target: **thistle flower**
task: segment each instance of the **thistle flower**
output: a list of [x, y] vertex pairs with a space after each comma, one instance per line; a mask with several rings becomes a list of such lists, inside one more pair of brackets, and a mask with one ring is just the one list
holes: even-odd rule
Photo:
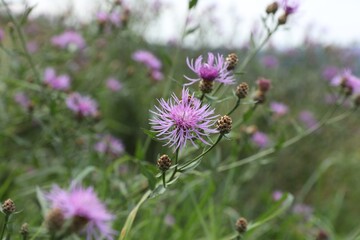
[[225, 60], [223, 55], [218, 54], [216, 58], [213, 53], [209, 52], [208, 57], [206, 62], [203, 62], [203, 57], [199, 56], [195, 61], [195, 63], [193, 59], [189, 60], [189, 58], [186, 59], [187, 64], [190, 69], [197, 75], [197, 78], [190, 78], [186, 76], [184, 77], [191, 82], [184, 85], [190, 85], [194, 83], [202, 80], [207, 81], [214, 81], [225, 84], [234, 84], [235, 80], [231, 72], [227, 70], [229, 64]]
[[33, 107], [32, 104], [31, 100], [28, 97], [24, 92], [19, 92], [15, 94], [14, 97], [15, 102], [19, 104], [24, 110], [29, 110]]
[[106, 82], [106, 84], [107, 88], [113, 92], [117, 92], [121, 90], [122, 89], [122, 85], [117, 79], [113, 78], [108, 78]]
[[97, 152], [100, 153], [105, 154], [109, 154], [113, 156], [119, 156], [123, 154], [125, 150], [124, 147], [124, 146], [121, 140], [110, 135], [105, 135], [96, 143], [94, 147]]
[[[65, 219], [71, 221], [72, 225], [70, 228], [74, 231], [78, 231], [85, 230], [88, 240], [93, 239], [99, 239], [103, 237], [109, 240], [113, 238], [114, 232], [109, 225], [114, 218], [114, 215], [110, 214], [103, 203], [98, 198], [93, 188], [92, 187], [86, 188], [80, 186], [76, 186], [73, 182], [71, 185], [69, 192], [55, 185], [50, 192], [45, 195], [46, 198], [49, 202], [52, 209], [60, 209]], [[81, 225], [73, 226], [79, 223], [80, 219], [82, 229], [76, 229]]]
[[85, 41], [81, 35], [78, 32], [70, 30], [71, 31], [66, 31], [59, 35], [57, 35], [51, 38], [51, 43], [55, 46], [59, 47], [60, 48], [67, 48], [71, 46], [75, 46], [77, 49], [81, 49], [85, 47]]
[[216, 116], [214, 116], [214, 110], [208, 105], [201, 105], [201, 102], [192, 95], [189, 95], [189, 90], [184, 88], [183, 87], [181, 99], [179, 99], [173, 92], [172, 99], [166, 101], [163, 99], [158, 100], [160, 107], [155, 106], [156, 111], [149, 111], [154, 114], [154, 118], [150, 119], [150, 124], [152, 125], [152, 129], [156, 132], [156, 136], [161, 140], [165, 140], [167, 145], [171, 147], [175, 146], [177, 150], [183, 148], [188, 140], [196, 147], [195, 140], [199, 140], [205, 144], [209, 144], [204, 138], [208, 138], [209, 134], [218, 132], [214, 129], [209, 128], [214, 125]]
[[95, 117], [98, 115], [97, 105], [96, 101], [91, 98], [87, 96], [83, 96], [76, 92], [71, 94], [66, 98], [66, 103], [67, 107], [75, 113], [82, 117], [86, 116], [90, 116]]
[[259, 131], [257, 131], [252, 135], [251, 140], [254, 144], [261, 148], [264, 148], [268, 146], [269, 144], [269, 140], [268, 136], [264, 133]]
[[278, 102], [271, 102], [270, 104], [270, 108], [273, 113], [277, 116], [279, 117], [281, 116], [285, 116], [283, 115], [287, 114], [288, 110], [288, 106], [282, 103]]
[[325, 79], [330, 81], [331, 80], [338, 74], [339, 70], [337, 67], [333, 66], [327, 66], [322, 72], [322, 77], [325, 78]]
[[44, 72], [44, 83], [50, 87], [51, 88], [57, 90], [68, 90], [70, 87], [70, 77], [67, 75], [61, 75], [57, 76], [55, 70], [52, 68], [46, 68]]
[[162, 66], [162, 64], [161, 62], [155, 55], [148, 51], [144, 50], [137, 50], [139, 51], [134, 52], [132, 56], [132, 59], [147, 66], [150, 70], [160, 70]]
[[317, 125], [317, 121], [314, 116], [312, 112], [305, 110], [301, 112], [300, 111], [299, 117], [298, 117], [301, 122], [305, 124], [308, 128], [311, 128]]
[[258, 86], [258, 88], [261, 92], [265, 93], [270, 89], [271, 85], [271, 81], [268, 79], [263, 78], [259, 78], [256, 82]]
[[297, 12], [299, 7], [299, 1], [297, 0], [292, 0], [294, 1], [288, 0], [283, 0], [281, 4], [286, 16], [291, 15], [289, 14], [293, 14]]
[[275, 201], [279, 201], [283, 196], [283, 192], [278, 190], [277, 190], [275, 191], [274, 191], [272, 195], [272, 199]]

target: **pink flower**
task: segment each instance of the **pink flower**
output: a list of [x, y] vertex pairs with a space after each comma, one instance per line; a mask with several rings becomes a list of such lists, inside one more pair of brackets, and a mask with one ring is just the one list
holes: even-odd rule
[[261, 60], [262, 65], [267, 68], [272, 69], [277, 68], [279, 64], [279, 63], [278, 59], [276, 57], [271, 55], [266, 55], [268, 56], [263, 56]]
[[152, 71], [150, 73], [151, 79], [156, 80], [154, 81], [159, 81], [163, 80], [164, 77], [163, 73], [157, 70]]
[[38, 48], [38, 44], [36, 42], [32, 41], [30, 42], [28, 42], [26, 46], [29, 53], [33, 53], [37, 52]]
[[46, 68], [44, 72], [44, 83], [53, 89], [58, 90], [68, 90], [70, 87], [70, 77], [67, 75], [61, 75], [57, 76], [55, 70], [52, 68]]
[[263, 78], [259, 78], [256, 82], [258, 86], [258, 89], [262, 92], [266, 92], [270, 89], [271, 85], [271, 81], [268, 79]]
[[113, 11], [115, 12], [113, 12], [108, 16], [109, 20], [113, 25], [118, 27], [121, 26], [122, 21], [120, 13]]
[[109, 240], [112, 240], [115, 233], [111, 228], [110, 225], [115, 216], [108, 212], [104, 203], [99, 200], [93, 188], [92, 187], [84, 188], [81, 186], [77, 186], [73, 183], [68, 191], [60, 188], [56, 184], [50, 192], [45, 195], [46, 198], [49, 202], [52, 209], [60, 209], [65, 219], [71, 222], [79, 218], [86, 222], [85, 229], [84, 228], [88, 240], [95, 239], [105, 238]]
[[119, 156], [123, 154], [125, 150], [124, 147], [124, 146], [121, 140], [114, 137], [110, 135], [105, 135], [96, 143], [94, 147], [97, 152], [100, 153], [105, 154], [109, 154], [112, 156], [118, 157]]
[[268, 136], [264, 133], [259, 131], [257, 131], [252, 135], [251, 140], [254, 144], [261, 148], [264, 148], [268, 146], [270, 141], [269, 140]]
[[150, 70], [160, 70], [162, 66], [162, 64], [160, 60], [154, 55], [150, 52], [145, 50], [139, 50], [135, 52], [134, 52], [132, 56], [132, 59], [147, 66]]
[[299, 5], [299, 0], [282, 0], [281, 7], [282, 5], [283, 10], [284, 10], [286, 15], [288, 15], [293, 14], [297, 12], [300, 4]]
[[19, 104], [24, 110], [29, 110], [29, 109], [31, 106], [32, 105], [31, 102], [28, 97], [24, 92], [19, 92], [15, 94], [14, 97], [15, 102]]
[[72, 45], [73, 47], [74, 45], [77, 49], [81, 49], [85, 47], [85, 41], [81, 35], [77, 32], [70, 30], [68, 31], [66, 31], [59, 35], [57, 35], [51, 38], [51, 43], [55, 46], [62, 48], [67, 48]]
[[122, 85], [117, 79], [113, 78], [109, 78], [106, 82], [106, 85], [108, 89], [114, 92], [117, 92], [121, 90], [122, 89]]
[[278, 102], [271, 102], [270, 106], [271, 110], [275, 115], [281, 117], [279, 116], [283, 116], [288, 113], [288, 106], [282, 103]]
[[317, 125], [317, 121], [314, 116], [312, 112], [306, 110], [301, 112], [300, 112], [299, 116], [299, 120], [309, 128], [311, 128]]
[[331, 80], [338, 74], [339, 70], [337, 67], [332, 66], [328, 66], [323, 70], [322, 75], [324, 79], [325, 77], [325, 79], [330, 81]]
[[108, 18], [108, 14], [105, 12], [99, 11], [101, 12], [99, 12], [96, 14], [96, 18], [99, 23], [103, 23], [107, 22]]
[[82, 117], [90, 116], [95, 117], [98, 115], [97, 105], [96, 101], [91, 98], [87, 96], [83, 96], [76, 92], [71, 94], [66, 98], [66, 103], [67, 107], [79, 116]]
[[272, 197], [274, 201], [278, 201], [282, 198], [283, 194], [283, 192], [278, 190], [277, 190], [273, 192]]

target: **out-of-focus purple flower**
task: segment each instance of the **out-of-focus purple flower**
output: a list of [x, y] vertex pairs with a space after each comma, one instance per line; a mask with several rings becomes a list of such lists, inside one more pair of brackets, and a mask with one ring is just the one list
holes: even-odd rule
[[163, 80], [164, 76], [162, 72], [157, 70], [153, 70], [155, 71], [151, 71], [150, 74], [151, 79], [156, 80], [154, 81], [159, 81]]
[[166, 145], [173, 146], [177, 149], [183, 148], [188, 140], [196, 147], [195, 140], [199, 140], [205, 144], [209, 144], [205, 139], [212, 133], [218, 132], [210, 127], [214, 126], [215, 120], [213, 120], [219, 116], [214, 116], [214, 111], [209, 105], [205, 104], [202, 105], [200, 101], [192, 95], [189, 95], [189, 90], [184, 88], [183, 87], [181, 99], [179, 99], [173, 92], [172, 99], [166, 101], [163, 99], [158, 100], [160, 107], [155, 106], [156, 111], [150, 111], [155, 115], [150, 121], [153, 131], [155, 131], [158, 138], [166, 141]]
[[109, 17], [108, 15], [109, 20], [113, 25], [118, 27], [121, 26], [122, 21], [120, 13], [113, 11], [114, 12], [110, 13]]
[[121, 90], [122, 88], [122, 84], [119, 82], [120, 81], [114, 78], [110, 78], [106, 81], [106, 85], [108, 89], [114, 92], [117, 92]]
[[252, 135], [251, 140], [254, 144], [261, 148], [264, 148], [268, 146], [270, 142], [268, 137], [267, 134], [264, 133], [259, 131], [257, 131]]
[[57, 76], [55, 70], [52, 68], [46, 68], [44, 72], [44, 83], [50, 87], [56, 90], [68, 90], [70, 87], [70, 77], [67, 75], [61, 75]]
[[104, 23], [108, 21], [108, 13], [101, 11], [96, 14], [96, 18], [99, 23]]
[[197, 82], [201, 80], [208, 81], [214, 81], [225, 84], [234, 84], [235, 80], [232, 74], [232, 72], [227, 70], [228, 64], [225, 60], [223, 55], [218, 54], [216, 57], [213, 53], [209, 52], [208, 55], [207, 61], [203, 62], [203, 57], [199, 56], [196, 60], [187, 58], [186, 61], [189, 68], [196, 74], [198, 78], [190, 78], [186, 76], [184, 77], [191, 82], [184, 85], [189, 85]]
[[339, 70], [337, 67], [333, 66], [328, 66], [323, 70], [322, 75], [324, 79], [325, 77], [325, 79], [330, 81], [331, 80], [338, 74]]
[[135, 52], [134, 52], [132, 56], [132, 59], [147, 66], [150, 70], [160, 70], [162, 66], [162, 64], [160, 60], [154, 55], [150, 52], [145, 50], [139, 50]]
[[81, 49], [85, 47], [85, 41], [81, 35], [81, 34], [75, 31], [69, 30], [70, 31], [66, 31], [59, 35], [57, 35], [51, 38], [51, 43], [55, 46], [62, 48], [67, 48], [71, 46], [75, 46], [77, 49]]
[[276, 57], [271, 55], [266, 55], [268, 56], [264, 56], [261, 58], [261, 62], [263, 66], [270, 69], [277, 68], [279, 64], [279, 62], [277, 58]]
[[279, 117], [284, 115], [288, 113], [288, 106], [283, 103], [277, 102], [271, 102], [270, 105], [271, 110], [276, 116], [280, 116]]
[[113, 135], [105, 135], [96, 143], [94, 147], [97, 152], [103, 154], [108, 154], [112, 156], [117, 157], [123, 154], [124, 152], [124, 146], [121, 140], [112, 136]]
[[175, 224], [175, 219], [173, 215], [167, 214], [164, 219], [164, 221], [165, 225], [170, 226], [176, 225]]
[[271, 85], [271, 81], [268, 79], [263, 78], [259, 78], [256, 82], [258, 86], [258, 89], [262, 92], [266, 92], [270, 89]]
[[299, 0], [282, 0], [281, 7], [282, 5], [283, 10], [284, 10], [286, 15], [288, 15], [293, 14], [297, 12], [300, 4], [299, 5]]
[[87, 236], [87, 240], [105, 238], [109, 240], [112, 240], [115, 233], [111, 228], [110, 224], [115, 217], [106, 208], [105, 204], [100, 201], [92, 187], [84, 188], [82, 186], [78, 186], [73, 183], [68, 191], [60, 188], [59, 186], [55, 185], [50, 192], [45, 194], [46, 199], [48, 200], [51, 208], [54, 209], [60, 209], [65, 219], [74, 222], [77, 220], [85, 221], [84, 229], [83, 229]]
[[23, 92], [19, 92], [15, 94], [14, 97], [15, 102], [19, 104], [24, 110], [29, 110], [29, 109], [31, 106], [32, 105], [30, 100], [27, 95]]
[[305, 204], [299, 203], [298, 203], [293, 206], [292, 211], [294, 214], [302, 216], [307, 219], [310, 218], [313, 212], [313, 208]]
[[30, 43], [29, 41], [26, 45], [27, 49], [29, 53], [33, 53], [37, 52], [38, 48], [38, 44], [36, 42], [32, 41]]
[[78, 116], [83, 117], [89, 116], [96, 117], [98, 114], [97, 104], [95, 100], [94, 100], [88, 96], [83, 96], [76, 92], [75, 93], [71, 93], [66, 99], [66, 104], [68, 108], [78, 115]]
[[317, 125], [317, 121], [314, 116], [312, 112], [305, 110], [301, 112], [300, 112], [299, 116], [299, 120], [309, 128], [311, 128]]
[[278, 190], [277, 190], [273, 192], [272, 197], [274, 201], [278, 201], [282, 198], [283, 194], [283, 192]]
[[0, 43], [4, 38], [4, 34], [5, 36], [4, 31], [1, 27], [0, 29]]

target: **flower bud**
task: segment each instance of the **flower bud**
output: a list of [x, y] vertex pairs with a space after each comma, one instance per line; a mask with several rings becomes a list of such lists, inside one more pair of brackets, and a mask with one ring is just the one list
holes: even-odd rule
[[10, 215], [16, 211], [16, 207], [14, 203], [11, 199], [7, 199], [2, 205], [2, 210], [5, 215]]
[[202, 90], [200, 91], [204, 93], [208, 93], [212, 92], [214, 84], [213, 81], [209, 81], [201, 80], [199, 84], [199, 89]]
[[268, 79], [263, 78], [259, 78], [257, 81], [258, 88], [261, 92], [265, 93], [270, 89], [271, 85], [271, 81]]
[[227, 69], [228, 71], [233, 70], [236, 66], [238, 62], [238, 58], [236, 54], [235, 53], [231, 53], [226, 57]]
[[328, 235], [324, 230], [321, 230], [317, 233], [316, 240], [328, 240], [330, 239]]
[[226, 134], [230, 132], [232, 127], [232, 121], [231, 117], [225, 115], [221, 117], [217, 120], [216, 124], [216, 128], [220, 133], [221, 134]]
[[239, 231], [237, 232], [241, 234], [246, 232], [248, 223], [246, 219], [244, 218], [239, 218], [236, 222], [236, 230]]
[[247, 83], [243, 82], [238, 85], [236, 89], [236, 93], [237, 97], [241, 99], [246, 97], [247, 96], [249, 91], [249, 87]]
[[283, 25], [286, 24], [287, 20], [287, 14], [285, 14], [281, 15], [278, 19], [278, 23], [279, 25]]
[[270, 4], [266, 7], [266, 13], [269, 14], [275, 14], [277, 12], [278, 8], [278, 2], [274, 2]]
[[254, 97], [254, 101], [256, 101], [256, 104], [263, 104], [266, 100], [266, 98], [265, 93], [259, 90], [257, 91], [256, 92]]
[[65, 222], [63, 213], [62, 213], [61, 209], [57, 208], [55, 208], [51, 210], [50, 211], [46, 217], [46, 224], [48, 231], [52, 233], [57, 232], [59, 232], [62, 228]]
[[20, 233], [23, 237], [25, 240], [27, 235], [28, 237], [29, 232], [29, 228], [28, 223], [23, 223], [20, 229]]
[[170, 157], [169, 159], [168, 155], [165, 154], [163, 155], [158, 159], [157, 164], [159, 169], [163, 172], [168, 171], [171, 166], [172, 163]]

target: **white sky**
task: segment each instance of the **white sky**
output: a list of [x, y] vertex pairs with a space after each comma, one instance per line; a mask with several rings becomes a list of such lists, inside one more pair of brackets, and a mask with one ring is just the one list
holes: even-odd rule
[[[274, 44], [284, 46], [293, 46], [302, 42], [306, 33], [310, 34], [313, 39], [328, 44], [344, 45], [360, 43], [360, 32], [359, 28], [360, 18], [360, 0], [299, 0], [301, 5], [299, 12], [290, 19], [289, 29], [278, 32], [273, 39]], [[250, 30], [256, 21], [262, 16], [264, 16], [264, 8], [273, 0], [198, 0], [198, 6], [192, 14], [202, 19], [207, 17], [205, 9], [214, 4], [215, 14], [210, 14], [221, 20], [220, 32], [211, 35], [210, 41], [213, 45], [222, 44], [229, 44], [232, 38], [234, 44], [245, 42], [248, 38]], [[147, 38], [151, 41], [160, 42], [166, 42], [170, 39], [179, 38], [181, 30], [180, 30], [186, 16], [188, 0], [162, 0], [166, 5], [166, 10], [146, 33]], [[105, 0], [27, 0], [30, 5], [37, 4], [35, 13], [59, 14], [69, 8], [69, 6], [74, 6], [74, 11], [83, 19], [88, 19], [93, 16], [100, 2], [110, 2]], [[150, 3], [157, 0], [122, 0], [131, 5], [146, 1]], [[187, 44], [192, 44], [197, 41], [194, 37], [187, 39]], [[142, 11], [146, 12], [147, 8]], [[20, 2], [16, 0], [12, 2]]]

